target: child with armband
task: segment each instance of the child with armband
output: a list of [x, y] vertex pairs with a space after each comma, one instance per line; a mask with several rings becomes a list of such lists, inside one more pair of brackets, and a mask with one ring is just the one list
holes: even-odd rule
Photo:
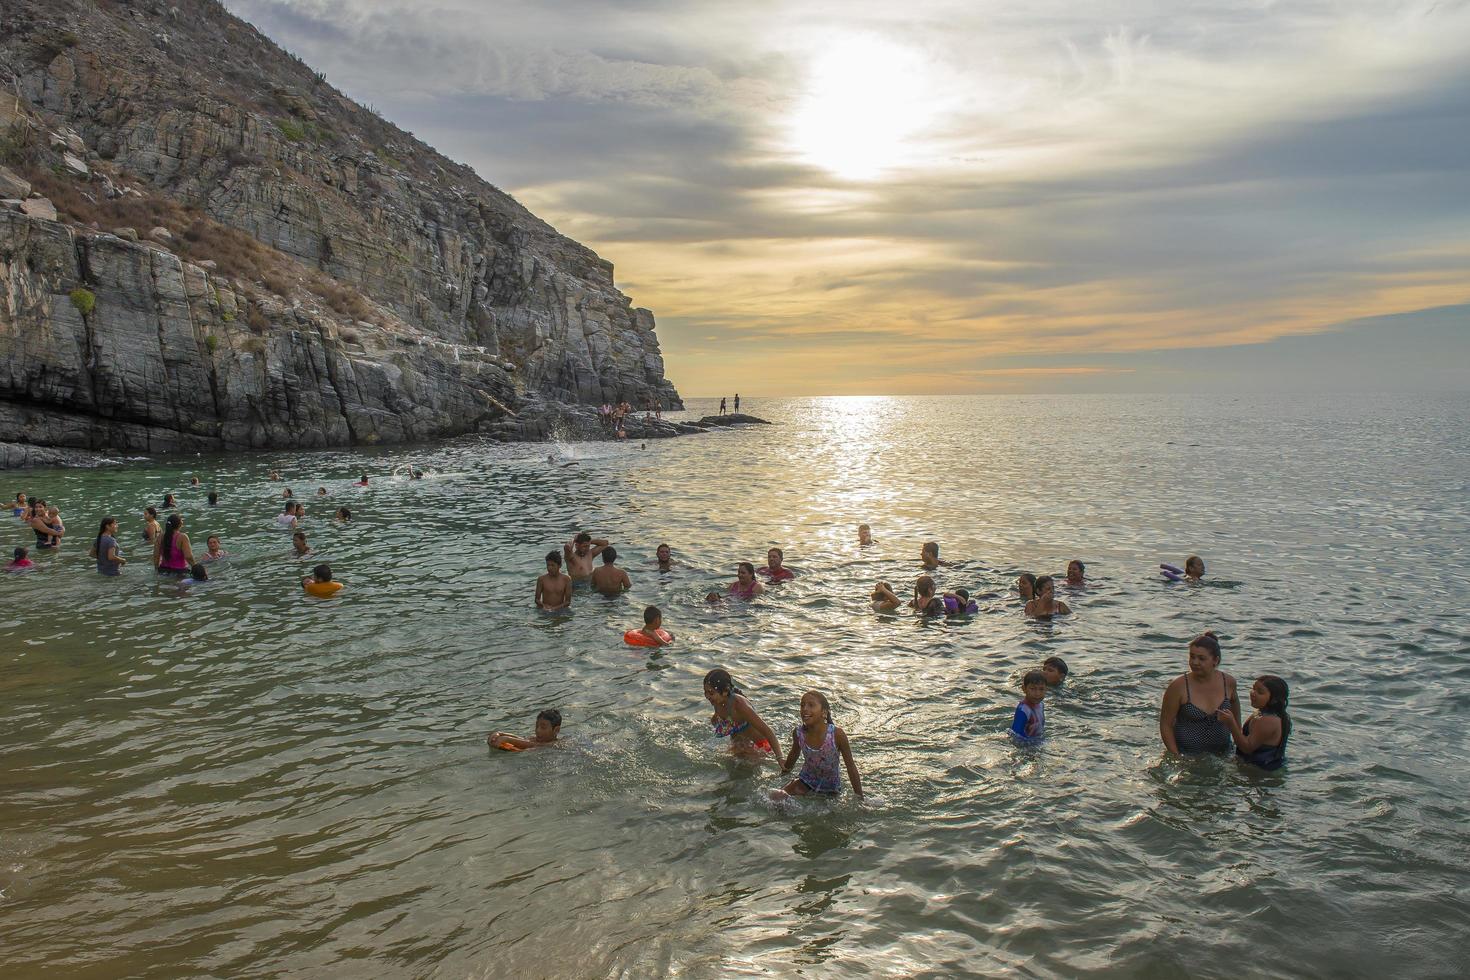
[[549, 708], [538, 712], [535, 723], [535, 733], [531, 739], [523, 738], [499, 731], [494, 732], [487, 736], [487, 744], [491, 747], [506, 751], [521, 751], [553, 744], [557, 741], [562, 720], [559, 710]]

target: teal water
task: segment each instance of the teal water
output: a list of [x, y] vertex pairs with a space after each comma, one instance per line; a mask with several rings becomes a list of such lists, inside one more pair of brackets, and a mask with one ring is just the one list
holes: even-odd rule
[[[403, 450], [162, 459], [103, 470], [7, 473], [7, 486], [59, 502], [70, 536], [33, 574], [0, 576], [0, 932], [10, 975], [713, 976], [1464, 975], [1469, 938], [1466, 725], [1470, 703], [1470, 398], [1229, 399], [1197, 404], [1103, 396], [751, 401], [743, 407], [779, 425], [638, 445], [512, 446], [464, 442]], [[1290, 682], [1295, 729], [1285, 770], [1262, 774], [1225, 759], [1164, 760], [1156, 731], [1161, 690], [1186, 667], [1187, 639], [1207, 628], [1221, 633], [1225, 669], [1244, 682], [1270, 671]], [[851, 739], [870, 797], [773, 808], [777, 772], [732, 759], [711, 736], [699, 679], [712, 666], [728, 667], [785, 742], [804, 689], [823, 689]], [[910, 588], [924, 539], [943, 545], [942, 586], [1005, 591], [1018, 570], [1060, 573], [1071, 557], [1087, 561], [1094, 588], [1069, 596], [1075, 616], [1039, 626], [1002, 598], [966, 622], [934, 623], [872, 614], [865, 597], [878, 577]], [[570, 617], [540, 617], [529, 605], [543, 555], [582, 527], [615, 541], [635, 584], [626, 599], [577, 595]], [[139, 539], [141, 509], [176, 491], [196, 546], [218, 532], [233, 555], [202, 588], [156, 582]], [[1040, 749], [1018, 749], [1005, 736], [1022, 672], [1055, 652], [1070, 661], [1072, 679], [1048, 699], [1048, 739]], [[305, 599], [286, 533], [272, 526], [283, 484], [307, 504], [309, 541], [348, 585], [337, 601]], [[800, 575], [749, 606], [710, 608], [702, 598], [777, 543]], [[528, 730], [543, 705], [564, 713], [561, 748], [517, 754], [487, 751], [488, 730]], [[103, 512], [123, 518], [124, 577], [100, 579], [84, 554]], [[680, 640], [665, 652], [628, 649], [619, 637], [653, 601]], [[1205, 586], [1165, 586], [1154, 569], [1196, 551], [1209, 563]], [[650, 569], [661, 540], [685, 566], [663, 578]], [[409, 462], [429, 471], [423, 482], [391, 476]], [[877, 544], [857, 547], [857, 523], [871, 523]], [[343, 503], [357, 516], [346, 528], [327, 519]], [[16, 523], [4, 544], [29, 543]]]

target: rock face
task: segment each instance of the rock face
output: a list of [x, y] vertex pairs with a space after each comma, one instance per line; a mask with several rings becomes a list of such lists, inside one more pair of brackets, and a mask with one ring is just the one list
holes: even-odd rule
[[[6, 0], [0, 17], [0, 190], [17, 204], [0, 212], [0, 441], [123, 451], [320, 446], [420, 439], [480, 430], [514, 434], [521, 408], [546, 416], [548, 405], [613, 401], [683, 407], [665, 375], [651, 312], [635, 308], [614, 284], [611, 264], [550, 228], [507, 195], [347, 98], [214, 1]], [[221, 228], [241, 230], [265, 245], [242, 250]]]

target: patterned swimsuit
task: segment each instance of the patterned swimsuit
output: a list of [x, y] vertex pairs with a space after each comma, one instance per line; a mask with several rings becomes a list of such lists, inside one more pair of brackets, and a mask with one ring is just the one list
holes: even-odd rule
[[[1185, 699], [1179, 710], [1174, 723], [1174, 734], [1178, 749], [1182, 754], [1228, 752], [1233, 748], [1234, 742], [1230, 730], [1211, 713], [1207, 714], [1191, 702], [1188, 675], [1185, 675]], [[1221, 710], [1231, 710], [1233, 703], [1227, 687], [1226, 694], [1220, 706]]]
[[828, 724], [824, 741], [816, 748], [810, 747], [805, 738], [805, 726], [799, 725], [794, 728], [794, 738], [804, 757], [803, 766], [798, 776], [799, 781], [815, 793], [834, 794], [839, 792], [841, 784], [839, 764], [839, 752], [835, 744], [835, 725]]

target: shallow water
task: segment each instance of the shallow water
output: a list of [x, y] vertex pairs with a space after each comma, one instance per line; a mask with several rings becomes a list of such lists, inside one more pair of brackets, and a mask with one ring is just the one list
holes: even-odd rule
[[[460, 443], [389, 451], [190, 458], [101, 470], [9, 474], [10, 484], [61, 504], [70, 537], [31, 574], [0, 576], [0, 914], [8, 973], [470, 976], [737, 975], [1464, 975], [1470, 939], [1465, 823], [1470, 573], [1470, 399], [1380, 398], [1239, 400], [1190, 407], [1160, 398], [819, 399], [746, 404], [778, 425], [647, 444], [552, 447]], [[1225, 759], [1163, 760], [1155, 720], [1162, 687], [1185, 668], [1187, 638], [1209, 627], [1221, 633], [1225, 668], [1243, 681], [1273, 671], [1290, 682], [1295, 729], [1285, 770], [1262, 774]], [[786, 743], [803, 689], [823, 689], [852, 742], [870, 797], [773, 808], [776, 770], [733, 759], [711, 738], [699, 678], [725, 665]], [[1063, 596], [1076, 615], [1029, 625], [1009, 596], [984, 601], [977, 617], [937, 624], [871, 613], [865, 597], [878, 577], [911, 588], [921, 541], [943, 544], [942, 586], [1006, 593], [1017, 571], [1061, 572], [1070, 557], [1087, 560], [1093, 588]], [[536, 615], [529, 603], [544, 554], [583, 527], [615, 541], [635, 586], [615, 601], [578, 592], [570, 617]], [[233, 555], [204, 587], [159, 583], [146, 567], [139, 512], [174, 489], [197, 547], [218, 532]], [[307, 506], [309, 539], [348, 587], [332, 602], [303, 598], [279, 511], [275, 467]], [[1052, 653], [1067, 658], [1073, 676], [1048, 698], [1045, 745], [1018, 749], [1005, 736], [1021, 673]], [[750, 605], [709, 607], [702, 597], [778, 543], [800, 576]], [[517, 754], [487, 751], [488, 730], [529, 731], [540, 706], [562, 709], [562, 747]], [[102, 580], [84, 555], [101, 513], [123, 517], [124, 577]], [[652, 601], [680, 639], [665, 651], [632, 650], [619, 639]], [[1156, 564], [1204, 554], [1206, 585], [1164, 585]], [[668, 541], [684, 566], [668, 577], [650, 571], [657, 543]], [[410, 462], [429, 472], [422, 482], [389, 476]], [[860, 550], [854, 528], [865, 520], [879, 541]], [[344, 528], [326, 517], [345, 502], [357, 518]]]

